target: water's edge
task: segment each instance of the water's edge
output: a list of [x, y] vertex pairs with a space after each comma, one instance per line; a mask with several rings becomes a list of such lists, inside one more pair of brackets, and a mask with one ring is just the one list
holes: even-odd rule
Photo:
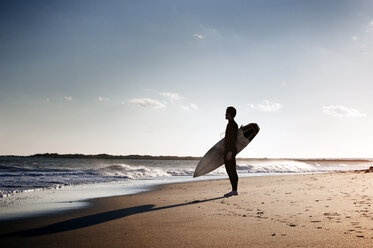
[[[190, 183], [202, 181], [219, 180], [229, 180], [227, 176], [204, 176], [197, 178], [190, 178], [170, 180], [169, 179], [162, 182], [156, 182], [153, 180], [148, 180], [148, 183], [141, 182], [141, 185], [134, 185], [131, 187], [122, 182], [104, 183], [100, 183], [80, 185], [73, 185], [55, 189], [46, 189], [38, 191], [33, 191], [18, 193], [6, 198], [0, 198], [0, 202], [6, 200], [11, 200], [6, 205], [0, 205], [0, 222], [5, 221], [9, 221], [22, 219], [65, 214], [70, 211], [77, 210], [81, 210], [90, 207], [93, 203], [95, 199], [130, 195], [159, 190], [162, 186], [184, 183]], [[311, 173], [284, 173], [268, 174], [268, 173], [240, 176], [240, 178], [260, 177], [292, 175], [316, 174], [323, 173], [331, 173], [329, 172], [315, 172]]]

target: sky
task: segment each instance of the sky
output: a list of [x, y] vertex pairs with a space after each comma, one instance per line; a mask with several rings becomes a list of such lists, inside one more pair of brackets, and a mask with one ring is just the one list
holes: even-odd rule
[[236, 121], [239, 126], [257, 122], [261, 129], [258, 135], [237, 157], [301, 158], [373, 158], [373, 124], [373, 5], [372, 1], [346, 0], [275, 0], [135, 1], [114, 1], [0, 0], [0, 155], [28, 155], [47, 152], [96, 154], [103, 153], [118, 155], [138, 154], [188, 156], [203, 156], [211, 146], [223, 138], [227, 122], [225, 118], [226, 107], [233, 106], [237, 109]]

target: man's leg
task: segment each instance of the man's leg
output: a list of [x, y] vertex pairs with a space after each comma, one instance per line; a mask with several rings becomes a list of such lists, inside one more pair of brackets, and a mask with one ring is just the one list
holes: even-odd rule
[[238, 177], [236, 169], [236, 161], [235, 157], [232, 157], [232, 159], [228, 161], [228, 160], [225, 159], [225, 167], [231, 183], [232, 187], [232, 191], [237, 191], [238, 179]]

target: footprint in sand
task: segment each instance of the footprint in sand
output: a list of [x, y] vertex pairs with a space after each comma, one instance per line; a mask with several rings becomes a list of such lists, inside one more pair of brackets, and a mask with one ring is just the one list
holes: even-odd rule
[[340, 216], [340, 214], [336, 213], [338, 212], [334, 213], [329, 213], [327, 212], [322, 215], [327, 216]]
[[257, 218], [261, 218], [264, 214], [264, 211], [259, 211], [261, 210], [257, 211], [257, 212], [256, 215], [257, 213]]

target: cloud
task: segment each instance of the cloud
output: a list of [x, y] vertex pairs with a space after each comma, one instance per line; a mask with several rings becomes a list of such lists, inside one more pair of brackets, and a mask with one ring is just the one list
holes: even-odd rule
[[194, 36], [193, 37], [197, 39], [201, 40], [205, 37], [203, 35], [196, 33], [192, 35]]
[[219, 38], [222, 38], [222, 36], [216, 28], [201, 24], [195, 31], [196, 32], [192, 34], [192, 37], [196, 40], [203, 40], [207, 39], [212, 40]]
[[180, 105], [180, 108], [186, 111], [193, 110], [198, 110], [198, 106], [197, 105], [192, 103], [193, 104], [187, 105]]
[[97, 100], [101, 102], [105, 102], [109, 100], [109, 98], [103, 97], [102, 96], [98, 96]]
[[362, 113], [355, 109], [350, 107], [347, 107], [339, 105], [330, 105], [328, 106], [323, 106], [323, 111], [325, 114], [340, 118], [347, 117], [352, 117], [350, 118], [359, 117], [366, 117], [366, 113]]
[[66, 96], [63, 98], [67, 101], [72, 101], [72, 97], [70, 96]]
[[46, 102], [50, 102], [50, 98], [47, 97], [46, 100]]
[[353, 40], [355, 41], [359, 39], [358, 38], [357, 36], [353, 36], [352, 39]]
[[153, 108], [164, 108], [166, 107], [165, 104], [164, 104], [159, 101], [154, 99], [144, 98], [135, 98], [130, 100], [130, 103], [143, 107], [148, 108], [148, 107]]
[[196, 109], [197, 111], [198, 107], [197, 105], [192, 103], [191, 105], [190, 103], [190, 107], [193, 109]]
[[185, 98], [181, 96], [177, 93], [167, 92], [164, 92], [160, 93], [160, 95], [167, 98], [171, 101], [173, 102], [175, 101], [184, 99]]
[[267, 112], [272, 112], [280, 110], [283, 106], [279, 103], [276, 103], [268, 100], [264, 100], [264, 103], [256, 104], [249, 104], [249, 106], [253, 109], [260, 111]]

